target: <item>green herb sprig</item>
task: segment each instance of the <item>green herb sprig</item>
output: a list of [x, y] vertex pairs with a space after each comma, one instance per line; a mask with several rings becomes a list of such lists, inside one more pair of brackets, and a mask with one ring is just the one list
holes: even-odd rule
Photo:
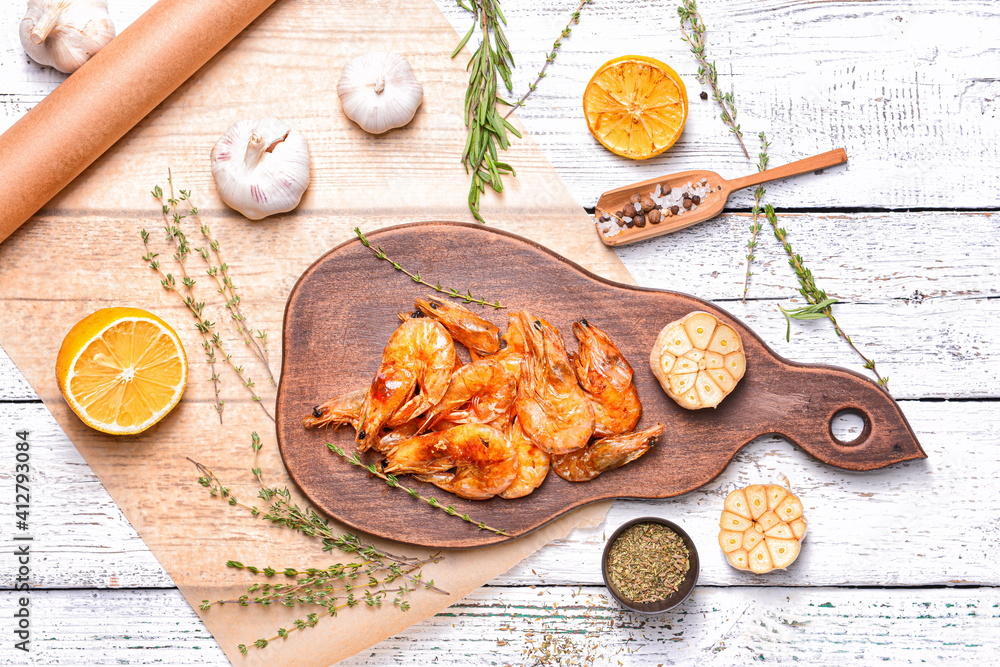
[[[152, 270], [156, 271], [160, 278], [162, 287], [178, 296], [195, 319], [195, 325], [203, 340], [202, 346], [211, 370], [210, 380], [213, 384], [215, 404], [220, 423], [223, 423], [223, 413], [225, 402], [220, 398], [219, 388], [221, 380], [216, 369], [215, 347], [212, 343], [207, 322], [202, 315], [204, 303], [195, 302], [192, 291], [194, 281], [189, 279], [181, 279], [187, 291], [187, 296], [182, 295], [177, 288], [176, 281], [172, 274], [164, 272], [158, 259], [159, 254], [152, 252], [149, 243], [149, 234], [145, 229], [141, 229], [140, 234], [146, 253], [142, 258]], [[151, 193], [156, 197], [162, 197], [162, 189], [157, 185]]]
[[517, 176], [512, 166], [499, 160], [499, 152], [510, 147], [509, 132], [520, 139], [521, 133], [498, 112], [497, 103], [512, 106], [499, 97], [499, 81], [503, 81], [508, 92], [512, 92], [511, 74], [514, 63], [503, 29], [506, 22], [497, 0], [457, 0], [458, 6], [473, 14], [473, 25], [454, 50], [452, 58], [456, 57], [479, 27], [482, 37], [481, 42], [468, 63], [469, 83], [465, 97], [464, 116], [469, 135], [461, 158], [467, 173], [471, 172], [472, 177], [468, 200], [469, 209], [478, 221], [485, 222], [480, 213], [480, 198], [488, 184], [497, 194], [503, 191], [502, 175]]
[[812, 273], [804, 264], [801, 255], [794, 253], [787, 239], [787, 230], [778, 227], [775, 211], [768, 203], [765, 207], [765, 213], [777, 239], [789, 257], [789, 263], [800, 283], [799, 293], [809, 302], [806, 306], [792, 310], [786, 310], [779, 305], [788, 325], [786, 332], [786, 340], [790, 340], [790, 329], [791, 319], [803, 320], [828, 319], [832, 324], [837, 335], [845, 340], [856, 354], [864, 360], [864, 368], [872, 371], [881, 387], [887, 388], [888, 378], [880, 375], [876, 369], [875, 360], [866, 356], [853, 342], [850, 336], [844, 332], [832, 313], [832, 306], [840, 301], [829, 297], [826, 292], [818, 288]]
[[398, 271], [408, 276], [412, 281], [430, 288], [451, 298], [460, 300], [464, 303], [470, 303], [496, 309], [503, 309], [507, 307], [498, 300], [491, 303], [483, 297], [474, 297], [469, 290], [464, 294], [453, 288], [442, 287], [441, 283], [432, 284], [424, 279], [419, 272], [415, 274], [403, 268], [401, 264], [389, 258], [381, 246], [373, 246], [357, 226], [354, 231], [358, 238], [365, 247], [371, 250], [376, 258], [388, 262]]
[[[746, 246], [748, 252], [746, 256], [747, 262], [746, 274], [743, 289], [742, 300], [745, 304], [748, 291], [752, 263], [755, 258], [755, 252], [757, 245], [757, 237], [763, 226], [758, 217], [764, 212], [761, 208], [761, 201], [766, 192], [765, 187], [761, 183], [754, 191], [754, 205], [752, 211], [752, 223], [750, 227], [751, 237]], [[771, 145], [766, 139], [765, 132], [760, 132], [758, 136], [761, 142], [762, 146], [758, 162], [758, 172], [766, 171], [769, 163], [768, 149]]]
[[[254, 583], [247, 589], [247, 593], [235, 599], [203, 600], [200, 606], [202, 610], [227, 604], [294, 607], [311, 606], [321, 609], [294, 621], [292, 629], [279, 628], [275, 637], [257, 639], [252, 645], [261, 650], [277, 639], [287, 638], [291, 632], [315, 626], [323, 616], [336, 616], [339, 610], [361, 605], [378, 608], [392, 595], [392, 605], [405, 612], [411, 607], [405, 596], [420, 588], [448, 595], [431, 580], [425, 582], [422, 577], [422, 566], [441, 561], [444, 557], [437, 553], [422, 559], [394, 555], [363, 542], [354, 534], [335, 534], [325, 519], [309, 508], [303, 509], [293, 502], [287, 488], [261, 487], [258, 496], [269, 504], [265, 510], [240, 502], [231, 490], [207, 467], [189, 458], [199, 471], [198, 483], [209, 489], [210, 494], [223, 500], [231, 506], [240, 506], [252, 515], [321, 540], [324, 552], [340, 551], [355, 558], [355, 562], [334, 564], [326, 568], [280, 568], [248, 566], [238, 561], [227, 561], [227, 567], [243, 570], [266, 577], [283, 576], [296, 579], [289, 584]], [[254, 457], [253, 472], [258, 481], [262, 480], [256, 457], [262, 446], [255, 432], [251, 440]], [[238, 648], [242, 654], [248, 653], [248, 645], [240, 644]], [[389, 586], [400, 579], [405, 582], [395, 587]]]
[[721, 119], [730, 128], [730, 132], [735, 135], [748, 161], [750, 156], [743, 141], [741, 127], [736, 121], [737, 112], [732, 92], [723, 94], [718, 86], [716, 65], [714, 61], [709, 63], [705, 54], [706, 36], [706, 27], [697, 8], [696, 0], [684, 0], [677, 9], [684, 40], [690, 45], [691, 50], [699, 64], [697, 75], [698, 82], [711, 86], [713, 99], [718, 103], [721, 109]]
[[527, 99], [537, 88], [542, 79], [546, 76], [546, 72], [550, 64], [553, 63], [562, 44], [563, 39], [569, 37], [572, 31], [572, 27], [578, 25], [583, 7], [593, 0], [582, 0], [574, 12], [572, 13], [569, 21], [553, 44], [552, 49], [546, 56], [545, 61], [534, 82], [529, 85], [528, 89], [511, 107], [504, 116], [504, 118], [509, 118], [517, 108], [524, 106]]
[[198, 209], [191, 200], [191, 191], [180, 190], [179, 200], [187, 202], [189, 209], [188, 216], [198, 228], [209, 246], [195, 248], [207, 265], [206, 274], [215, 280], [218, 292], [225, 300], [225, 306], [245, 344], [264, 367], [272, 387], [277, 385], [269, 363], [267, 341], [268, 335], [266, 330], [258, 329], [255, 333], [241, 307], [242, 301], [229, 270], [229, 265], [222, 259], [220, 242], [213, 237], [209, 226], [201, 221]]
[[467, 514], [460, 514], [452, 505], [444, 506], [438, 500], [432, 497], [427, 497], [422, 495], [414, 489], [406, 487], [400, 484], [396, 476], [382, 472], [373, 464], [365, 464], [356, 452], [349, 457], [343, 449], [331, 443], [327, 443], [327, 447], [334, 453], [352, 465], [363, 468], [372, 475], [381, 479], [389, 486], [404, 491], [412, 497], [424, 501], [432, 507], [443, 511], [450, 516], [457, 517], [464, 521], [475, 525], [481, 530], [489, 531], [501, 536], [509, 536], [507, 532], [501, 529], [494, 528], [473, 519]]
[[[225, 402], [220, 398], [219, 391], [220, 378], [215, 368], [215, 349], [236, 374], [253, 399], [261, 408], [269, 419], [275, 420], [256, 391], [254, 381], [226, 350], [221, 337], [215, 329], [215, 324], [204, 316], [205, 302], [196, 301], [193, 291], [197, 281], [188, 274], [185, 263], [192, 249], [182, 228], [182, 221], [190, 216], [180, 213], [177, 207], [180, 201], [174, 194], [172, 175], [168, 169], [169, 196], [165, 201], [163, 189], [157, 184], [150, 192], [160, 205], [168, 241], [173, 242], [176, 251], [173, 257], [181, 270], [181, 283], [187, 292], [187, 296], [182, 295], [172, 274], [163, 270], [160, 261], [156, 259], [159, 255], [151, 251], [149, 243], [150, 236], [145, 229], [139, 230], [146, 252], [142, 259], [160, 276], [162, 287], [178, 296], [195, 319], [195, 327], [203, 337], [203, 346], [212, 371], [211, 379], [215, 390], [216, 408], [221, 422]], [[198, 210], [192, 207], [196, 216]], [[188, 195], [189, 191], [181, 191]]]

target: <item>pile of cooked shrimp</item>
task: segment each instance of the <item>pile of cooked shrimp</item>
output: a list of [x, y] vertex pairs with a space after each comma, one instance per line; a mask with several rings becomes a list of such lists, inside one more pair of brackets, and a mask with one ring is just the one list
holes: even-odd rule
[[[501, 336], [498, 327], [463, 306], [430, 296], [416, 301], [416, 312], [399, 315], [402, 322], [390, 337], [372, 386], [336, 397], [320, 405], [303, 421], [306, 428], [352, 424], [360, 451], [375, 450], [383, 456], [382, 468], [386, 473], [410, 475], [467, 499], [512, 498], [525, 497], [541, 485], [551, 468], [567, 481], [582, 482], [631, 462], [647, 452], [664, 429], [662, 424], [634, 432], [642, 410], [631, 367], [607, 334], [583, 318], [572, 326], [580, 351], [567, 354], [561, 334], [553, 325], [524, 311], [510, 314], [506, 332]], [[456, 351], [456, 342], [468, 348], [472, 362], [463, 364]]]

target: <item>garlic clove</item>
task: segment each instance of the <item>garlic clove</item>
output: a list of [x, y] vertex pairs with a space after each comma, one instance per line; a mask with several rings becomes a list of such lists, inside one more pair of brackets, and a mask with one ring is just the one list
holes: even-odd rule
[[749, 569], [756, 573], [761, 574], [771, 571], [774, 567], [772, 559], [767, 546], [766, 540], [758, 543], [756, 547], [748, 553]]
[[758, 524], [763, 532], [765, 532], [775, 525], [776, 525], [782, 521], [774, 511], [767, 511], [757, 519]]
[[52, 67], [64, 73], [71, 73], [77, 70], [99, 50], [115, 37], [115, 29], [108, 12], [107, 0], [28, 0], [27, 10], [19, 29], [20, 40], [28, 55], [39, 64]]
[[761, 485], [752, 485], [745, 488], [745, 493], [751, 514], [753, 519], [757, 520], [762, 514], [768, 510], [766, 491], [765, 487]]
[[749, 519], [727, 511], [723, 511], [720, 520], [720, 527], [726, 530], [735, 531], [745, 531], [753, 525], [753, 522]]
[[367, 132], [377, 134], [406, 125], [414, 116], [423, 99], [423, 87], [416, 79], [407, 60], [398, 53], [372, 52], [355, 58], [346, 63], [337, 86], [337, 91], [345, 114]]
[[718, 323], [715, 317], [710, 314], [701, 312], [693, 315], [685, 319], [684, 326], [693, 345], [697, 348], [703, 350], [707, 348], [713, 333]]
[[789, 496], [784, 499], [775, 512], [782, 521], [789, 522], [799, 518], [803, 515], [803, 506], [797, 497], [793, 496]]
[[757, 543], [764, 539], [764, 534], [755, 529], [745, 531], [743, 534], [742, 547], [749, 552], [757, 545]]
[[744, 489], [736, 489], [729, 494], [724, 502], [724, 508], [728, 511], [750, 520], [752, 516]]
[[800, 551], [800, 543], [795, 539], [773, 539], [769, 537], [766, 541], [767, 548], [773, 564], [773, 568], [778, 569], [784, 569], [796, 559]]
[[795, 538], [796, 539], [801, 541], [805, 535], [807, 530], [807, 523], [804, 518], [800, 518], [789, 524]]
[[736, 531], [722, 530], [719, 535], [719, 540], [720, 546], [725, 553], [728, 554], [736, 550], [741, 548], [744, 538], [744, 533]]
[[768, 510], [775, 510], [788, 493], [788, 490], [782, 486], [773, 484], [767, 486]]
[[289, 211], [297, 206], [310, 181], [310, 158], [307, 141], [302, 133], [291, 128], [281, 120], [271, 118], [259, 120], [241, 120], [233, 124], [217, 142], [211, 151], [211, 166], [220, 196], [225, 203], [252, 220], [258, 220], [268, 216]]
[[764, 535], [769, 538], [786, 539], [795, 539], [795, 537], [792, 530], [788, 524], [782, 522], [774, 526], [765, 532]]
[[727, 558], [730, 564], [736, 569], [745, 570], [749, 569], [748, 562], [748, 552], [744, 549], [740, 549], [727, 554]]

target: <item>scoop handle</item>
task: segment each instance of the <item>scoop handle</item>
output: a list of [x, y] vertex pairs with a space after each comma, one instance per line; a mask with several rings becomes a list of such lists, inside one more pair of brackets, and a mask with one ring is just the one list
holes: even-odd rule
[[[821, 462], [851, 470], [872, 470], [903, 461], [927, 457], [898, 405], [887, 392], [873, 381], [850, 370], [827, 366], [804, 366], [795, 364], [773, 379], [768, 388], [775, 400], [765, 402], [782, 408], [782, 419], [769, 419], [772, 431], [784, 436]], [[832, 427], [834, 417], [843, 410], [855, 413], [865, 421], [862, 431], [853, 441], [839, 441], [834, 435]]]
[[834, 150], [740, 178], [727, 182], [732, 190], [737, 190], [776, 180], [846, 163], [848, 159], [845, 149], [839, 148]]

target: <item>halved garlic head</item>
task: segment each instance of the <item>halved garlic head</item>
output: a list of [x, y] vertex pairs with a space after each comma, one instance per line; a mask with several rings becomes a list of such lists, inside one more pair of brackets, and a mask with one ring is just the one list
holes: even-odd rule
[[676, 321], [667, 324], [661, 331], [651, 351], [650, 366], [665, 392], [681, 406], [691, 410], [717, 406], [734, 388], [745, 372], [746, 362], [741, 340], [736, 331], [707, 312], [695, 311]]
[[788, 567], [800, 554], [800, 544], [806, 533], [807, 525], [800, 500], [785, 487], [778, 485], [754, 485], [731, 492], [726, 499], [720, 521], [719, 543], [730, 564], [737, 569], [748, 570], [761, 574]]
[[233, 124], [213, 147], [211, 154], [211, 166], [220, 196], [225, 203], [253, 221], [270, 215], [290, 211], [297, 206], [310, 180], [310, 157], [305, 136], [274, 117], [260, 120], [241, 120]]

